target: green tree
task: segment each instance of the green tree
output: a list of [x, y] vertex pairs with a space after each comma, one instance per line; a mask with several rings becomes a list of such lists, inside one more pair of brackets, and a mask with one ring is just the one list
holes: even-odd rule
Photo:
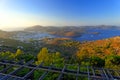
[[34, 55], [30, 54], [22, 54], [18, 56], [17, 59], [20, 60], [25, 60], [25, 62], [27, 62], [31, 60], [35, 59]]
[[120, 56], [112, 54], [112, 55], [106, 57], [105, 62], [105, 67], [110, 68], [118, 69], [117, 68], [119, 69], [120, 65]]
[[9, 51], [6, 52], [1, 52], [0, 55], [0, 59], [5, 59], [9, 60], [14, 59], [14, 55], [13, 57], [14, 53], [12, 53]]
[[39, 64], [42, 62], [44, 62], [44, 65], [49, 65], [53, 63], [55, 63], [58, 67], [58, 63], [60, 66], [62, 64], [64, 59], [62, 58], [59, 52], [51, 53], [49, 52], [48, 54], [48, 49], [46, 48], [42, 48], [40, 52], [38, 53], [37, 58], [36, 64], [38, 65]]
[[96, 67], [104, 67], [105, 64], [105, 60], [100, 58], [101, 57], [93, 56], [90, 58], [90, 65]]

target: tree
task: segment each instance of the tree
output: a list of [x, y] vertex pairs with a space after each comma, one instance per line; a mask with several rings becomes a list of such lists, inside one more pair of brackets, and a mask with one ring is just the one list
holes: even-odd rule
[[84, 61], [87, 61], [89, 57], [89, 53], [88, 50], [87, 50], [83, 48], [83, 49], [80, 50], [76, 55], [78, 63], [80, 64]]
[[15, 54], [15, 57], [20, 56], [18, 55], [24, 54], [22, 53], [24, 52], [19, 49], [18, 48]]
[[120, 67], [120, 56], [112, 54], [112, 55], [106, 57], [105, 62], [105, 67], [110, 68], [115, 68], [116, 69]]
[[0, 59], [5, 59], [10, 60], [14, 59], [14, 53], [12, 53], [9, 51], [5, 52], [1, 52], [0, 55]]
[[101, 57], [93, 56], [90, 58], [90, 65], [96, 67], [103, 67], [105, 64], [105, 60], [100, 58]]
[[62, 64], [64, 59], [62, 58], [59, 52], [52, 53], [48, 53], [48, 49], [46, 48], [42, 48], [40, 52], [38, 53], [37, 58], [36, 64], [38, 65], [39, 64], [42, 62], [44, 62], [44, 65], [49, 65], [53, 63], [58, 64], [56, 65], [60, 64], [58, 65]]
[[57, 64], [62, 62], [63, 60], [63, 59], [60, 54], [61, 53], [57, 52], [50, 55], [52, 55], [52, 63], [57, 63]]
[[47, 62], [45, 61], [49, 59], [48, 56], [49, 58], [48, 49], [44, 47], [44, 49], [43, 47], [39, 53], [38, 52], [37, 59], [38, 61], [35, 63], [38, 64], [42, 62]]
[[16, 59], [21, 60], [25, 60], [25, 62], [27, 62], [31, 60], [35, 59], [33, 55], [31, 54], [22, 54], [16, 57], [18, 58]]

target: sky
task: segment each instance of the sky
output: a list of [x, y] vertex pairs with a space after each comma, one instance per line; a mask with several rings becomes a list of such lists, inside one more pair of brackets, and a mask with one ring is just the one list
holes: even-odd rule
[[93, 25], [120, 25], [120, 0], [0, 0], [0, 29], [5, 30], [16, 29], [20, 29], [31, 26], [35, 25], [52, 26], [74, 26]]

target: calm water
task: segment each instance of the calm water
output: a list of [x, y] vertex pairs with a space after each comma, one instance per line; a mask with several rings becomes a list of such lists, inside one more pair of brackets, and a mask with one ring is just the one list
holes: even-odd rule
[[[86, 31], [88, 32], [79, 37], [74, 38], [74, 40], [83, 41], [90, 41], [103, 39], [112, 37], [116, 36], [120, 36], [120, 30], [118, 29], [91, 29]], [[100, 34], [93, 34], [93, 32], [97, 32]]]
[[[87, 30], [87, 32], [83, 34], [79, 37], [72, 38], [73, 40], [82, 41], [88, 41], [99, 40], [112, 37], [116, 36], [120, 36], [120, 29], [116, 29], [115, 28], [111, 29], [91, 29]], [[20, 40], [22, 41], [32, 39], [39, 40], [46, 37], [53, 38], [57, 37], [58, 38], [63, 38], [63, 36], [59, 36], [51, 35], [47, 33], [32, 32], [28, 32], [30, 33], [19, 33], [14, 36], [13, 35], [13, 39]], [[94, 33], [98, 33], [99, 34], [94, 34]]]

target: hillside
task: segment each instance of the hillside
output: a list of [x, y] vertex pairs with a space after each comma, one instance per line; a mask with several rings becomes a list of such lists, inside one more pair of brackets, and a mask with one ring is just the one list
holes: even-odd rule
[[62, 26], [64, 27], [49, 26], [45, 26], [35, 25], [37, 26], [33, 26], [25, 29], [25, 31], [33, 31], [37, 32], [35, 31], [42, 32], [47, 32], [47, 33], [59, 36], [72, 37], [80, 36], [81, 34], [85, 32], [85, 29], [83, 27], [69, 26], [64, 26], [66, 27]]
[[120, 36], [115, 36], [117, 37], [114, 37], [106, 39], [93, 41], [85, 42], [82, 43], [79, 48], [79, 53], [82, 54], [82, 51], [87, 51], [89, 55], [90, 54], [91, 55], [92, 54], [100, 56], [101, 56], [105, 57], [103, 56], [113, 54], [120, 55]]
[[[32, 51], [32, 49], [35, 47], [30, 43], [28, 43], [22, 42], [18, 40], [10, 39], [0, 38], [0, 52], [5, 51], [9, 51], [14, 52], [19, 48], [26, 52], [26, 53], [31, 52], [31, 51], [34, 52], [34, 50]], [[28, 50], [30, 49], [31, 47], [31, 50]]]
[[[64, 58], [67, 63], [76, 63], [83, 65], [87, 65], [98, 66], [99, 63], [101, 67], [102, 66], [106, 67], [106, 60], [108, 58], [112, 56], [111, 60], [115, 58], [115, 60], [115, 61], [112, 62], [113, 66], [109, 68], [118, 68], [120, 62], [119, 58], [120, 54], [120, 36], [115, 36], [117, 37], [113, 37], [106, 39], [99, 40], [93, 41], [89, 41], [81, 42], [73, 40], [69, 38], [46, 38], [39, 40], [29, 40], [29, 42], [22, 42], [18, 40], [8, 39], [6, 39], [0, 38], [0, 49], [1, 53], [3, 50], [4, 52], [7, 51], [15, 52], [17, 49], [21, 49], [24, 53], [31, 54], [35, 56], [36, 56], [40, 49], [44, 48], [43, 47], [47, 48], [50, 53], [60, 52], [61, 56]], [[93, 64], [90, 62], [93, 57], [95, 57], [95, 59], [99, 59], [101, 60], [100, 62]], [[116, 61], [117, 63], [114, 64], [114, 63]], [[116, 59], [116, 56], [118, 58]], [[92, 62], [94, 63], [94, 61]], [[108, 65], [107, 67], [109, 67]]]
[[[108, 30], [114, 32], [115, 31], [118, 33], [113, 34], [107, 33], [111, 35], [112, 36], [107, 35], [109, 36], [106, 36], [106, 38], [113, 37], [113, 35], [118, 36], [119, 32], [118, 31], [120, 30], [120, 27], [119, 26], [105, 25], [90, 26], [63, 26], [59, 27], [55, 26], [45, 26], [35, 25], [37, 26], [32, 26], [25, 29], [24, 30], [24, 31], [37, 32], [43, 32], [48, 33], [55, 36], [62, 37], [77, 38], [78, 37], [79, 38], [84, 35], [89, 34], [93, 36], [94, 35], [95, 36], [99, 35], [97, 36], [101, 35], [101, 33], [102, 31], [102, 34], [106, 34], [107, 29]], [[98, 37], [99, 38], [102, 36]]]
[[[89, 63], [95, 66], [103, 66], [107, 68], [109, 68], [120, 69], [119, 66], [120, 68], [120, 36], [116, 36], [118, 37], [114, 37], [106, 39], [94, 41], [84, 42], [83, 43], [79, 45], [78, 52], [77, 50], [76, 56], [78, 60], [78, 61], [80, 64], [89, 65]], [[91, 60], [92, 59], [93, 59], [95, 60]], [[95, 64], [94, 62], [95, 61]]]
[[[0, 46], [0, 58], [3, 63], [5, 63], [4, 60], [6, 61], [13, 61], [13, 60], [17, 62], [25, 60], [24, 61], [25, 64], [27, 62], [33, 60], [35, 61], [29, 66], [36, 67], [42, 63], [43, 69], [44, 67], [46, 71], [46, 68], [52, 64], [55, 65], [52, 67], [59, 69], [66, 67], [63, 65], [66, 64], [74, 64], [71, 66], [67, 66], [65, 71], [68, 70], [77, 70], [77, 66], [80, 65], [80, 71], [84, 71], [83, 72], [88, 70], [86, 66], [90, 66], [90, 71], [91, 69], [91, 65], [93, 68], [97, 67], [95, 70], [97, 72], [95, 72], [96, 74], [100, 73], [96, 69], [105, 68], [111, 69], [115, 69], [119, 70], [120, 68], [120, 36], [116, 36], [118, 37], [112, 37], [112, 38], [94, 41], [84, 42], [80, 42], [72, 40], [69, 38], [47, 38], [40, 40], [31, 40], [30, 43], [26, 43], [15, 40], [9, 39], [0, 39], [1, 43], [5, 43], [4, 44]], [[28, 73], [29, 72], [28, 68], [22, 68], [21, 71], [17, 72], [16, 75], [18, 76], [22, 76]], [[38, 79], [42, 73], [40, 71], [42, 70], [36, 70], [32, 73], [34, 73], [34, 80], [38, 80]], [[51, 76], [51, 78], [44, 79], [47, 80], [52, 80], [57, 78], [58, 76], [55, 72], [53, 76], [53, 74], [52, 73], [47, 75], [47, 76]], [[63, 79], [68, 80], [74, 80], [74, 77], [69, 75]], [[87, 78], [85, 77], [79, 77], [79, 79], [77, 80], [87, 80]], [[6, 72], [8, 73], [16, 69], [16, 68], [14, 65], [15, 69], [13, 68], [12, 68]], [[114, 73], [110, 73], [114, 76], [118, 76], [118, 74]], [[21, 45], [22, 47], [19, 46], [19, 47], [16, 45]], [[3, 69], [2, 65], [0, 68], [1, 69]], [[13, 64], [12, 62], [10, 63]], [[82, 66], [84, 67], [81, 67]]]
[[10, 32], [8, 32], [0, 30], [0, 38], [6, 38], [4, 39], [10, 38], [13, 34]]

